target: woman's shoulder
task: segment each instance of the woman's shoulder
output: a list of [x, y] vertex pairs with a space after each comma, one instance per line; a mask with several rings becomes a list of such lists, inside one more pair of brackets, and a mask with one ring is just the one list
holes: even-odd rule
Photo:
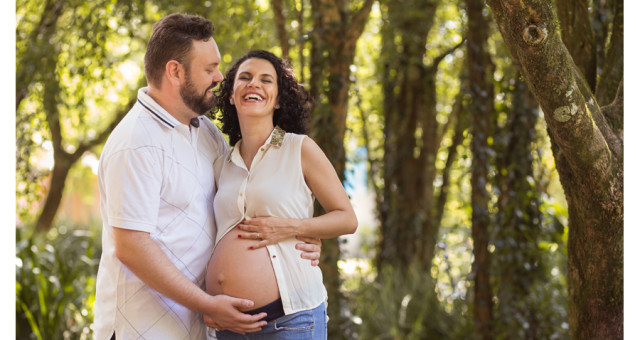
[[286, 132], [283, 139], [283, 143], [287, 143], [293, 145], [298, 149], [302, 148], [304, 149], [310, 147], [317, 146], [317, 143], [309, 136], [305, 134], [301, 134], [292, 132]]

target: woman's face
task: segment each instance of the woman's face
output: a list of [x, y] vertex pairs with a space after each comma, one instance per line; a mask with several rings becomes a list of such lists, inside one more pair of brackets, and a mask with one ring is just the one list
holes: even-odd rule
[[239, 116], [251, 116], [270, 115], [272, 116], [278, 102], [278, 86], [276, 70], [270, 62], [264, 59], [256, 58], [251, 58], [244, 61], [239, 67], [234, 80], [233, 92], [231, 96]]

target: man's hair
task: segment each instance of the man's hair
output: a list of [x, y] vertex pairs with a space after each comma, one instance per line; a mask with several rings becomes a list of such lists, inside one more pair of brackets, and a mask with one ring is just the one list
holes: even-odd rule
[[240, 66], [245, 61], [252, 58], [264, 59], [273, 65], [277, 75], [278, 95], [278, 103], [280, 108], [275, 110], [273, 118], [273, 124], [278, 126], [287, 132], [302, 134], [306, 133], [313, 103], [312, 99], [308, 91], [297, 80], [292, 68], [288, 62], [267, 51], [261, 50], [255, 50], [248, 53], [238, 59], [228, 71], [224, 79], [216, 91], [216, 103], [212, 111], [214, 114], [219, 113], [216, 118], [220, 119], [222, 123], [222, 132], [228, 135], [230, 144], [233, 145], [242, 138], [236, 108], [229, 100], [233, 91], [235, 77]]
[[214, 32], [213, 22], [200, 16], [175, 13], [162, 18], [153, 25], [153, 30], [152, 35], [147, 45], [144, 61], [145, 75], [149, 84], [160, 87], [162, 78], [167, 62], [175, 60], [184, 65], [189, 71], [190, 63], [189, 53], [193, 45], [193, 40], [206, 41], [212, 37]]

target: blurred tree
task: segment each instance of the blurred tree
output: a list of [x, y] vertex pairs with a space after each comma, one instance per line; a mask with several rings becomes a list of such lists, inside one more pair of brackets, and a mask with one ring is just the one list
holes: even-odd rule
[[543, 217], [541, 211], [540, 190], [534, 178], [534, 163], [532, 146], [536, 138], [536, 124], [539, 116], [537, 103], [517, 73], [506, 81], [508, 87], [505, 92], [511, 97], [507, 109], [507, 121], [504, 127], [498, 127], [494, 144], [497, 150], [496, 169], [496, 184], [498, 192], [496, 221], [492, 241], [495, 246], [493, 258], [495, 273], [497, 304], [495, 310], [495, 334], [502, 339], [516, 338], [531, 340], [549, 338], [548, 334], [541, 333], [540, 316], [544, 311], [539, 310], [540, 304], [529, 304], [532, 286], [545, 278], [545, 268], [540, 250], [538, 246], [543, 239]]
[[484, 1], [478, 0], [467, 0], [468, 30], [468, 51], [467, 64], [469, 76], [471, 99], [470, 111], [472, 140], [471, 145], [472, 160], [471, 171], [471, 191], [473, 254], [474, 256], [472, 274], [474, 279], [473, 294], [473, 309], [476, 335], [478, 339], [492, 339], [492, 312], [493, 306], [490, 276], [489, 227], [491, 220], [489, 209], [490, 198], [489, 187], [489, 175], [494, 151], [490, 142], [493, 138], [495, 114], [494, 105], [494, 89], [493, 78], [495, 68], [488, 49], [489, 29], [489, 21], [484, 14]]
[[[311, 134], [333, 165], [340, 179], [345, 180], [345, 159], [344, 140], [348, 107], [348, 94], [351, 83], [351, 67], [354, 61], [357, 42], [363, 31], [373, 4], [373, 0], [358, 1], [354, 3], [344, 0], [311, 0], [311, 9], [313, 20], [313, 29], [311, 33], [310, 86], [311, 95], [316, 99], [311, 125]], [[340, 257], [340, 251], [338, 239], [324, 241], [323, 245], [321, 266], [329, 296], [328, 314], [334, 319], [329, 325], [328, 337], [332, 339], [341, 339], [350, 335], [350, 322], [345, 314], [349, 307], [340, 292], [341, 280], [337, 264]], [[316, 202], [316, 214], [323, 214], [321, 206]]]
[[458, 136], [450, 146], [454, 157], [456, 148], [461, 141], [463, 127], [462, 120], [457, 117], [461, 110], [461, 96], [457, 99], [453, 112], [442, 125], [437, 120], [437, 106], [436, 79], [441, 61], [463, 43], [447, 47], [428, 64], [424, 60], [427, 49], [428, 36], [433, 26], [439, 1], [429, 0], [417, 0], [400, 2], [382, 2], [381, 7], [383, 18], [380, 80], [383, 85], [384, 103], [384, 154], [382, 170], [383, 184], [381, 189], [377, 189], [381, 227], [376, 264], [379, 269], [385, 264], [407, 268], [414, 259], [420, 261], [425, 272], [430, 270], [448, 185], [448, 173], [453, 157], [439, 174], [444, 178], [438, 196], [433, 183], [438, 173], [436, 166], [437, 155], [444, 135], [457, 119], [460, 123], [457, 128]]
[[[593, 87], [580, 69], [593, 67], [591, 62], [576, 64], [574, 60], [580, 61], [579, 53], [597, 53], [597, 48], [567, 50], [562, 40], [572, 40], [571, 35], [580, 30], [574, 28], [558, 34], [564, 25], [577, 24], [563, 16], [559, 19], [552, 3], [545, 1], [500, 1], [490, 0], [489, 5], [512, 56], [520, 66], [524, 78], [543, 110], [560, 179], [566, 195], [569, 209], [568, 265], [569, 319], [570, 332], [573, 339], [623, 339], [623, 177], [623, 85], [621, 73], [600, 74], [598, 84], [611, 77], [613, 82], [607, 80], [605, 85], [594, 85], [603, 93], [608, 93], [613, 87], [617, 87], [617, 94], [613, 102], [599, 103], [593, 94]], [[622, 51], [622, 2], [618, 2], [612, 26], [611, 40], [607, 48], [607, 57], [610, 50]], [[580, 23], [590, 22], [588, 13], [575, 11], [572, 15], [581, 15]], [[622, 54], [618, 53], [606, 62], [622, 63]]]

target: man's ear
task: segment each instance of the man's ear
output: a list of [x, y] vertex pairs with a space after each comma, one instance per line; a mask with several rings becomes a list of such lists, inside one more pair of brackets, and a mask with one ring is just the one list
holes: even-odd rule
[[181, 63], [175, 60], [171, 60], [165, 64], [165, 74], [172, 85], [178, 87], [181, 85], [184, 78], [184, 69]]

